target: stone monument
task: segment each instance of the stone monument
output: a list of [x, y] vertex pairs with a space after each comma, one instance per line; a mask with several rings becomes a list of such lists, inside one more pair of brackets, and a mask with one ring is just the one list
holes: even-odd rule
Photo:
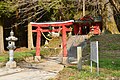
[[16, 62], [14, 60], [14, 49], [16, 48], [15, 44], [15, 40], [16, 41], [19, 39], [14, 36], [14, 33], [11, 29], [10, 36], [7, 38], [6, 39], [8, 42], [8, 46], [7, 47], [9, 50], [9, 60], [6, 64], [6, 67], [9, 68], [15, 68], [16, 66]]

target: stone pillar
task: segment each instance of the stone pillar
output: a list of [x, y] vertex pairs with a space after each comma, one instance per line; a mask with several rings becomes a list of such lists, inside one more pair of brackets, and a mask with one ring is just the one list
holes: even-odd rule
[[81, 47], [77, 47], [77, 57], [78, 65], [77, 63], [78, 69], [79, 70], [83, 69], [82, 68], [82, 48]]
[[16, 62], [14, 60], [14, 49], [16, 48], [15, 44], [15, 40], [16, 41], [19, 39], [13, 36], [14, 34], [13, 30], [12, 32], [11, 30], [10, 35], [8, 38], [5, 39], [8, 41], [8, 46], [7, 47], [9, 50], [9, 60], [6, 64], [6, 67], [9, 68], [15, 68], [16, 66]]

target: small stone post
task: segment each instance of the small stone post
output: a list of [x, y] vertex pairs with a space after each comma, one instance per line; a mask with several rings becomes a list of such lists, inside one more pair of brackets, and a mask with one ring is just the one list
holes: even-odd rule
[[78, 67], [78, 70], [81, 70], [82, 68], [82, 48], [81, 47], [77, 47], [77, 57], [78, 65], [77, 63]]
[[8, 38], [5, 39], [8, 41], [8, 46], [7, 47], [9, 50], [9, 61], [6, 63], [6, 67], [9, 68], [15, 68], [16, 67], [16, 63], [13, 58], [14, 54], [14, 49], [16, 48], [15, 44], [15, 40], [16, 41], [19, 39], [13, 36], [14, 34], [13, 30], [12, 32], [11, 30], [10, 35]]

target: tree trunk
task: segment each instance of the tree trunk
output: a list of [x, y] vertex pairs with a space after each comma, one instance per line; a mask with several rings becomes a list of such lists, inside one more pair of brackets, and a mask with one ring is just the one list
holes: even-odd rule
[[30, 23], [28, 25], [28, 49], [31, 49], [29, 50], [34, 49], [33, 40], [32, 31], [32, 27]]
[[120, 22], [119, 24], [120, 18], [120, 1], [118, 0], [109, 0], [111, 4], [114, 8], [115, 16], [116, 23], [119, 31], [120, 31]]
[[107, 31], [108, 30], [113, 34], [119, 34], [119, 33], [115, 20], [113, 10], [110, 5], [109, 3], [106, 8], [107, 8], [107, 13], [106, 26]]
[[2, 21], [0, 19], [0, 53], [3, 53], [4, 49], [4, 43], [3, 34], [3, 30]]
[[119, 33], [115, 20], [112, 6], [111, 4], [106, 2], [106, 0], [102, 0], [102, 4], [101, 2], [102, 6], [102, 14], [101, 14], [103, 18], [103, 23], [104, 23], [103, 27], [103, 31], [101, 32], [104, 32], [106, 30], [110, 31], [112, 34], [119, 34]]

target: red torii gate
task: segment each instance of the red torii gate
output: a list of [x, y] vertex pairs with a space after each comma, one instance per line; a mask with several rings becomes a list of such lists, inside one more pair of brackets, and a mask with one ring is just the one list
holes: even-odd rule
[[[67, 46], [66, 37], [66, 32], [69, 31], [73, 31], [69, 28], [66, 27], [69, 26], [73, 24], [74, 20], [68, 20], [70, 21], [58, 22], [52, 22], [38, 23], [33, 22], [29, 23], [33, 26], [31, 27], [36, 27], [36, 30], [32, 30], [32, 32], [37, 32], [37, 36], [36, 47], [36, 56], [40, 57], [38, 56], [40, 56], [40, 51], [41, 37], [41, 33], [44, 32], [58, 32], [62, 30], [62, 40], [63, 54], [63, 58], [67, 58], [67, 51], [66, 44]], [[63, 27], [60, 29], [61, 28], [57, 29], [50, 30], [49, 27]], [[63, 62], [64, 64], [64, 59]]]

